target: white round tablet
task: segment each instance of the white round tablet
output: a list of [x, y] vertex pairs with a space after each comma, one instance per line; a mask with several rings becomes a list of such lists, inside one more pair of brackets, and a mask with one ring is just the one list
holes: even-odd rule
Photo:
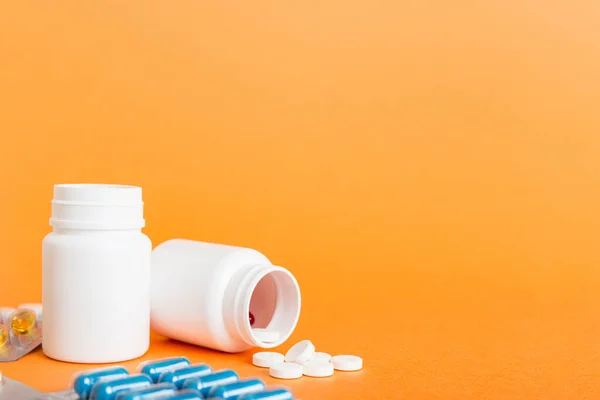
[[303, 368], [300, 364], [283, 362], [271, 366], [269, 370], [269, 375], [275, 378], [284, 379], [296, 379], [302, 377], [303, 373]]
[[363, 362], [362, 358], [356, 356], [350, 355], [338, 355], [332, 357], [331, 361], [335, 369], [341, 371], [357, 371], [363, 368]]
[[262, 328], [253, 328], [252, 331], [253, 335], [260, 341], [269, 343], [278, 341], [280, 337], [280, 332], [278, 331], [270, 330]]
[[285, 356], [285, 362], [292, 362], [300, 364], [311, 359], [315, 352], [315, 347], [310, 340], [304, 340], [297, 343], [291, 347], [288, 351]]
[[20, 309], [28, 309], [34, 311], [36, 314], [36, 318], [39, 320], [43, 319], [42, 318], [42, 304], [38, 303], [25, 303], [27, 304], [22, 304], [17, 307]]
[[304, 364], [308, 362], [314, 361], [318, 361], [328, 363], [331, 359], [331, 355], [327, 353], [321, 352], [315, 352], [311, 358], [303, 363]]
[[275, 352], [258, 352], [253, 355], [253, 364], [259, 367], [268, 368], [276, 364], [283, 363], [285, 358], [283, 354]]
[[314, 360], [312, 361], [309, 361], [303, 364], [303, 374], [307, 376], [314, 377], [326, 377], [334, 375], [334, 366], [329, 362]]

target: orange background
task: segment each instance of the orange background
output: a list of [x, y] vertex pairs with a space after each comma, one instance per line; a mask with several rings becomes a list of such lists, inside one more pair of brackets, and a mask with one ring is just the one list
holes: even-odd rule
[[[598, 399], [600, 392], [600, 254], [598, 246], [600, 182], [600, 4], [596, 1], [301, 1], [212, 2], [184, 1], [27, 2], [6, 0], [0, 6], [0, 234], [1, 258], [0, 303], [8, 305], [40, 300], [41, 240], [46, 233], [54, 183], [91, 182], [134, 184], [144, 187], [148, 233], [155, 245], [174, 236], [254, 247], [295, 273], [303, 289], [304, 309], [293, 341], [310, 337], [321, 351], [358, 354], [365, 358], [365, 369], [358, 373], [339, 373], [330, 379], [303, 379], [287, 383], [301, 399]], [[39, 351], [15, 363], [0, 364], [3, 374], [43, 390], [63, 389], [72, 373], [86, 367], [49, 361]], [[266, 373], [249, 365], [250, 354], [224, 355], [155, 337], [148, 358], [179, 354], [220, 367], [233, 367], [243, 374], [264, 377]]]

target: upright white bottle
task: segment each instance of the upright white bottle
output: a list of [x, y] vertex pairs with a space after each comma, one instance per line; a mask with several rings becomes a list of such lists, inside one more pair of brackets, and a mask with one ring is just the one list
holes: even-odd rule
[[[152, 327], [159, 333], [174, 339], [226, 352], [240, 352], [253, 347], [271, 348], [279, 345], [288, 339], [295, 328], [300, 314], [301, 302], [300, 290], [297, 281], [288, 270], [274, 265], [261, 253], [252, 249], [178, 239], [174, 239], [163, 243], [155, 248], [152, 255], [152, 277], [151, 288], [152, 310], [151, 319]], [[277, 340], [266, 342], [256, 328], [274, 333]]]
[[55, 185], [50, 224], [54, 230], [43, 239], [43, 297], [44, 327], [42, 343], [44, 353], [51, 358], [63, 361], [83, 363], [101, 363], [118, 362], [139, 357], [148, 350], [149, 342], [151, 240], [140, 231], [144, 226], [142, 194], [141, 188], [132, 186], [84, 184]]

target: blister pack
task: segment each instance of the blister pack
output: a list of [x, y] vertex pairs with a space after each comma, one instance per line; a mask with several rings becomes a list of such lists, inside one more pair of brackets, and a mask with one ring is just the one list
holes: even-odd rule
[[8, 362], [17, 360], [30, 352], [40, 345], [42, 340], [42, 308], [41, 304], [35, 303], [21, 304], [17, 309], [6, 307], [0, 307], [0, 362]]
[[14, 380], [4, 377], [0, 371], [0, 400], [36, 400], [40, 397], [40, 392], [32, 388]]
[[215, 371], [207, 364], [191, 364], [186, 357], [173, 357], [162, 359], [142, 362], [131, 375], [125, 368], [118, 366], [89, 370], [75, 375], [68, 390], [60, 392], [42, 395], [39, 399], [48, 400], [163, 400], [202, 400], [206, 399], [219, 400], [251, 400], [255, 399], [274, 400], [290, 400], [295, 399], [290, 391], [281, 387], [267, 387], [262, 380], [250, 378], [240, 378], [235, 371], [227, 369]]

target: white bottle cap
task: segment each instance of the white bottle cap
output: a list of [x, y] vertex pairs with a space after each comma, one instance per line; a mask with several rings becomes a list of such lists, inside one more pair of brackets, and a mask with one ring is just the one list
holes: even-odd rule
[[50, 225], [55, 228], [72, 229], [136, 229], [145, 227], [145, 222], [143, 215], [142, 188], [134, 186], [99, 184], [60, 184], [54, 186], [54, 197], [52, 201], [52, 216], [50, 220]]

